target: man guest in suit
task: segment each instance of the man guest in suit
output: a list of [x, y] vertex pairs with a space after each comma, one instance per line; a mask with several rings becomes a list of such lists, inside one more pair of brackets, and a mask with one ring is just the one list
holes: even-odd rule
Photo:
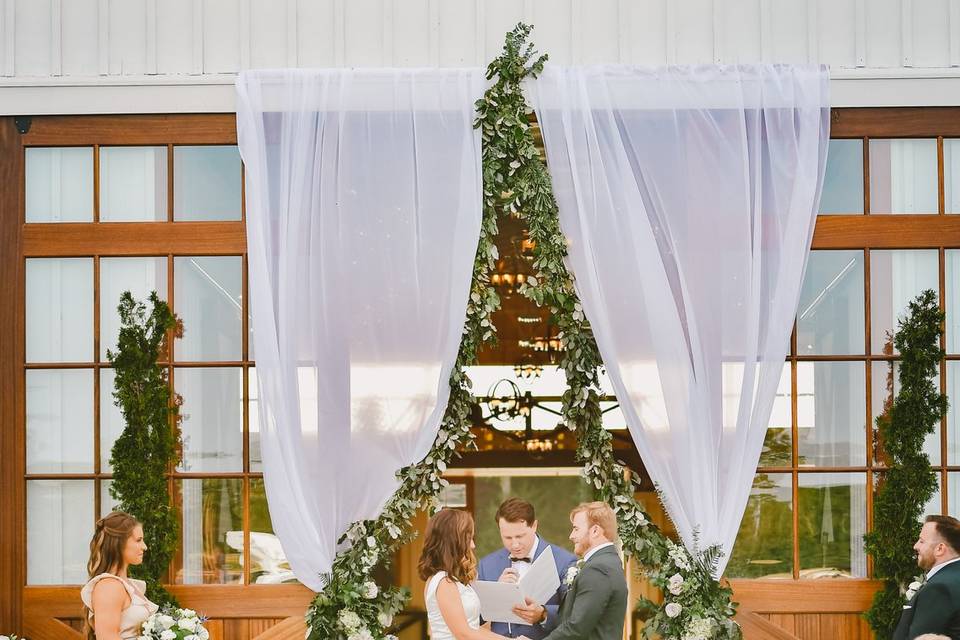
[[[538, 524], [533, 506], [528, 502], [518, 498], [509, 498], [500, 505], [495, 516], [504, 548], [483, 557], [479, 562], [477, 580], [517, 582], [528, 570], [534, 560], [548, 547], [552, 548], [561, 587], [545, 605], [548, 610], [556, 614], [559, 608], [560, 594], [565, 587], [564, 579], [569, 568], [576, 563], [577, 558], [568, 551], [541, 539], [537, 534]], [[547, 632], [540, 626], [492, 622], [492, 631], [503, 636], [512, 637], [526, 636], [532, 640], [540, 640]]]
[[943, 634], [954, 640], [960, 640], [960, 562], [960, 521], [950, 516], [932, 515], [927, 517], [914, 548], [919, 566], [927, 572], [922, 585], [904, 608], [893, 636], [894, 640], [913, 640], [922, 634]]
[[541, 626], [549, 632], [544, 640], [622, 640], [627, 603], [627, 589], [622, 560], [614, 544], [618, 539], [616, 516], [612, 509], [604, 502], [593, 502], [580, 505], [571, 512], [572, 531], [570, 537], [581, 560], [577, 564], [577, 572], [568, 580], [569, 585], [557, 614], [528, 599], [526, 605], [514, 608], [514, 613], [527, 621]]

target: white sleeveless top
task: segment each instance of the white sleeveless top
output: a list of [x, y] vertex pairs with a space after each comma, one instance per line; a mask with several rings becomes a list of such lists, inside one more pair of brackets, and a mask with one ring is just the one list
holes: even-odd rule
[[92, 621], [93, 617], [92, 607], [94, 586], [102, 579], [111, 578], [118, 580], [124, 585], [131, 600], [130, 605], [122, 610], [120, 623], [120, 637], [124, 640], [134, 640], [139, 637], [141, 625], [154, 613], [158, 611], [158, 606], [147, 599], [145, 595], [146, 583], [140, 580], [130, 579], [123, 579], [113, 574], [103, 573], [91, 579], [81, 590], [81, 598], [83, 602], [91, 611], [89, 615]]
[[[447, 576], [446, 572], [441, 571], [431, 577], [427, 584], [425, 592], [425, 600], [431, 639], [436, 640], [454, 640], [454, 636], [444, 620], [437, 601], [436, 593], [441, 581]], [[472, 629], [480, 629], [480, 600], [472, 586], [456, 583], [468, 624]]]

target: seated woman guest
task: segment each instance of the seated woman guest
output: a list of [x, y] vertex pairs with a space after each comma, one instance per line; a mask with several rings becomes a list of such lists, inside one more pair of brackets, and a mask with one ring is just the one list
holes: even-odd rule
[[148, 617], [157, 611], [158, 607], [146, 598], [144, 581], [127, 578], [128, 566], [141, 564], [146, 548], [142, 526], [134, 517], [122, 512], [114, 512], [97, 522], [95, 531], [90, 544], [90, 556], [87, 567], [90, 579], [80, 592], [87, 616], [85, 630], [87, 640], [129, 640], [138, 638], [141, 625]]
[[454, 509], [443, 509], [428, 521], [423, 550], [418, 563], [419, 576], [426, 581], [425, 599], [431, 638], [435, 640], [506, 640], [501, 636], [480, 626], [480, 600], [470, 584], [476, 577], [477, 560], [474, 551], [474, 524], [472, 516], [466, 512]]

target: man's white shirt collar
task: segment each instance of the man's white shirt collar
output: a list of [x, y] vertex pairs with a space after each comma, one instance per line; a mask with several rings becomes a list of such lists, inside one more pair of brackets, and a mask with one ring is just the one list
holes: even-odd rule
[[957, 562], [960, 558], [960, 557], [955, 558], [937, 565], [930, 569], [926, 576], [926, 580], [929, 580], [933, 575], [944, 567], [950, 564]]
[[585, 562], [589, 560], [595, 553], [604, 548], [613, 546], [613, 542], [607, 542], [596, 546], [591, 549], [584, 555], [583, 560]]

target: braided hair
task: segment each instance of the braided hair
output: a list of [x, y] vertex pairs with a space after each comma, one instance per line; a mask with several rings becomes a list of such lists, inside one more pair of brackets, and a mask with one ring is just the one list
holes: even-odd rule
[[[115, 511], [97, 521], [94, 533], [90, 543], [90, 554], [87, 566], [88, 574], [91, 579], [98, 575], [105, 573], [118, 574], [124, 567], [123, 553], [127, 543], [134, 529], [141, 524], [135, 517], [123, 512]], [[89, 640], [95, 640], [95, 634], [92, 622], [92, 611], [84, 605], [85, 637]]]

